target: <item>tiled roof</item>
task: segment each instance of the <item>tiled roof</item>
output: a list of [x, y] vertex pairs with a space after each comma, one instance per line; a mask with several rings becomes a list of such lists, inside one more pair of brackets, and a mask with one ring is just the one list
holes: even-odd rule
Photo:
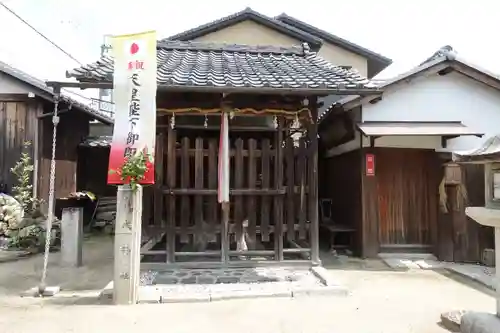
[[[171, 88], [176, 87], [193, 88], [208, 87], [241, 88], [304, 89], [334, 93], [339, 90], [353, 90], [367, 89], [368, 80], [356, 71], [333, 65], [309, 50], [308, 44], [296, 47], [258, 46], [172, 41], [158, 42], [157, 51], [157, 59], [158, 63], [157, 76], [158, 85]], [[114, 62], [112, 58], [106, 57], [95, 63], [69, 71], [66, 75], [82, 81], [112, 82]]]
[[166, 38], [161, 41], [172, 40], [176, 40], [185, 41], [192, 40], [210, 33], [214, 33], [227, 27], [248, 20], [256, 21], [255, 22], [280, 32], [288, 36], [309, 44], [313, 50], [317, 51], [323, 43], [321, 39], [307, 32], [284, 23], [280, 21], [257, 12], [248, 7], [243, 10], [230, 15], [188, 30]]
[[[49, 87], [43, 81], [36, 78], [26, 73], [3, 62], [0, 62], [0, 71], [17, 79], [35, 88], [48, 98], [53, 99], [55, 95], [53, 90]], [[84, 112], [88, 114], [94, 119], [96, 119], [104, 123], [109, 125], [114, 123], [113, 119], [90, 107], [74, 99], [67, 96], [61, 94], [60, 98], [62, 102], [70, 105], [76, 109], [80, 111]]]

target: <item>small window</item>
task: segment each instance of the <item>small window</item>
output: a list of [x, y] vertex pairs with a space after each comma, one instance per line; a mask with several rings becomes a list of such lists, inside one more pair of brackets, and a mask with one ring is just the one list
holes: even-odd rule
[[494, 200], [498, 200], [500, 201], [500, 164], [496, 164], [492, 166], [492, 199]]

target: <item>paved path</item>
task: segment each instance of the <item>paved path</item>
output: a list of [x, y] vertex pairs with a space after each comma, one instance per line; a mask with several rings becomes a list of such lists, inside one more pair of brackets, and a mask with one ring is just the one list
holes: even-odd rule
[[[111, 236], [95, 236], [91, 239], [85, 241], [83, 255], [83, 267], [75, 269], [64, 267], [60, 265], [60, 252], [50, 254], [50, 259], [48, 268], [47, 281], [48, 285], [58, 284], [64, 289], [78, 290], [101, 289], [112, 279], [113, 273], [113, 245]], [[0, 294], [17, 295], [21, 292], [38, 285], [41, 277], [43, 264], [43, 255], [40, 254], [15, 261], [0, 263]]]
[[264, 299], [224, 301], [208, 303], [193, 303], [127, 306], [85, 305], [68, 305], [40, 304], [39, 300], [12, 301], [8, 304], [0, 305], [0, 332], [25, 333], [45, 332], [58, 333], [62, 332], [87, 333], [101, 332], [112, 333], [146, 332], [151, 331], [224, 333], [228, 332], [293, 333], [297, 332], [388, 333], [441, 333], [446, 331], [437, 325], [440, 313], [451, 309], [466, 308], [482, 311], [494, 311], [493, 298], [432, 271], [409, 272], [370, 272], [350, 271], [338, 273], [339, 277], [352, 288], [353, 294], [347, 297], [320, 297], [302, 298], [298, 301], [291, 299]]
[[[339, 264], [329, 258], [323, 261], [341, 283], [347, 286], [353, 293], [349, 296], [314, 296], [297, 299], [280, 298], [221, 301], [206, 303], [148, 304], [133, 306], [116, 306], [95, 304], [95, 294], [89, 293], [89, 298], [47, 299], [20, 298], [12, 294], [0, 296], [0, 332], [17, 333], [61, 332], [86, 333], [104, 332], [109, 333], [154, 332], [165, 331], [179, 333], [189, 332], [218, 333], [256, 333], [330, 333], [334, 332], [351, 333], [440, 333], [448, 332], [437, 324], [442, 312], [458, 309], [472, 309], [478, 311], [494, 312], [495, 304], [489, 289], [479, 286], [473, 288], [444, 273], [426, 270], [393, 271], [379, 261], [365, 261], [349, 259]], [[0, 284], [5, 294], [7, 290], [21, 289], [36, 282], [40, 258], [36, 257], [14, 263], [0, 264]], [[82, 289], [89, 289], [93, 286], [104, 285], [112, 270], [102, 254], [89, 267], [69, 276], [73, 279], [67, 286]], [[51, 274], [52, 281], [65, 278], [56, 274], [70, 274], [53, 263]], [[106, 243], [95, 242], [90, 253], [98, 254], [97, 247], [108, 249]], [[22, 269], [32, 273], [27, 274], [28, 282], [23, 282]], [[18, 271], [5, 273], [5, 265]]]

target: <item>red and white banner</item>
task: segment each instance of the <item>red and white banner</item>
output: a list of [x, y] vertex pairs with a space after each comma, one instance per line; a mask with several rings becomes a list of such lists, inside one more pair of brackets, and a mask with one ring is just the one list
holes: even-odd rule
[[[125, 160], [126, 156], [144, 151], [153, 158], [155, 145], [156, 123], [157, 60], [156, 55], [156, 31], [112, 37], [112, 52], [114, 59], [114, 89], [113, 93], [115, 108], [115, 121], [109, 161], [109, 170], [119, 170]], [[141, 184], [154, 184], [154, 163], [148, 163], [150, 166], [145, 174]], [[108, 184], [123, 184], [119, 174], [115, 172], [108, 172]]]
[[228, 116], [226, 112], [223, 112], [221, 116], [220, 143], [219, 141], [218, 171], [218, 203], [229, 203], [229, 184], [230, 180], [229, 169], [229, 141], [228, 120]]

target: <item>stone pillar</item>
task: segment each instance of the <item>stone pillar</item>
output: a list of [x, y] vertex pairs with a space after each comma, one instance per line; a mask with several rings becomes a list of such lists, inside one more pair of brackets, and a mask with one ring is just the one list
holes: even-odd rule
[[117, 209], [115, 225], [114, 260], [114, 281], [113, 286], [114, 290], [113, 297], [115, 304], [136, 304], [138, 300], [138, 294], [140, 270], [141, 223], [142, 215], [142, 196], [143, 190], [140, 185], [134, 193], [128, 185], [118, 186], [117, 199]]
[[62, 209], [61, 234], [61, 262], [62, 266], [77, 267], [82, 266], [83, 230], [83, 208], [72, 207]]
[[467, 207], [465, 211], [466, 214], [477, 222], [482, 225], [493, 227], [495, 231], [495, 272], [496, 270], [495, 279], [495, 285], [496, 289], [495, 293], [496, 299], [496, 313], [499, 318], [500, 316], [500, 209], [492, 209], [484, 207]]

